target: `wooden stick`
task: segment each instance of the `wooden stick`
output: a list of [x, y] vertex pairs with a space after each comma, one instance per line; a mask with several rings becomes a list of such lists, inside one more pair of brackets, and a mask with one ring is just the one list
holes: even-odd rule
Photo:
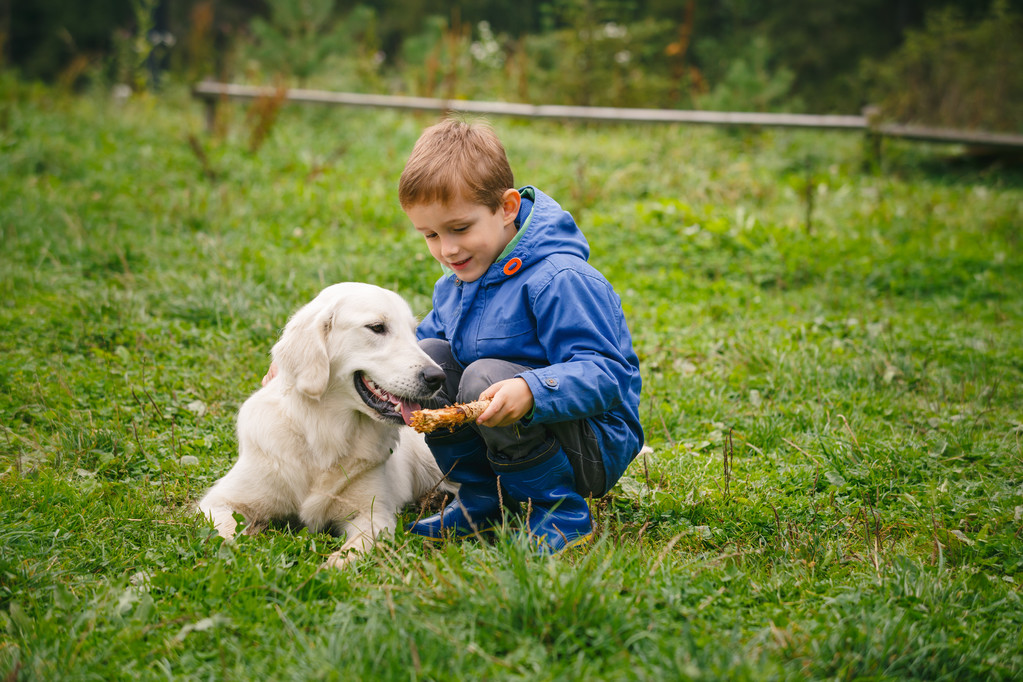
[[452, 430], [457, 426], [475, 421], [486, 409], [490, 405], [490, 400], [479, 400], [436, 409], [427, 409], [414, 411], [411, 416], [410, 425], [417, 431], [423, 433], [429, 433], [441, 428]]

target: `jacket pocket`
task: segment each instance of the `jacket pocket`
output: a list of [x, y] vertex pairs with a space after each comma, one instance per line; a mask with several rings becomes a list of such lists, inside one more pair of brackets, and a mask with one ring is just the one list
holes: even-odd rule
[[481, 340], [494, 339], [526, 339], [536, 336], [536, 330], [529, 319], [520, 319], [492, 320], [481, 325], [478, 336]]

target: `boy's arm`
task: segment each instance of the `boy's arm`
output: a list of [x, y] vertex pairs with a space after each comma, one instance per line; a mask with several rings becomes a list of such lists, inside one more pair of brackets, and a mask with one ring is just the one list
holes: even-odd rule
[[420, 340], [427, 338], [439, 338], [444, 339], [446, 337], [442, 323], [436, 314], [436, 307], [423, 318], [417, 327], [416, 332], [417, 339]]
[[572, 270], [563, 270], [556, 275], [540, 294], [533, 298], [533, 312], [536, 319], [538, 336], [546, 351], [551, 364], [519, 375], [528, 385], [534, 399], [534, 412], [530, 422], [547, 423], [586, 418], [605, 413], [621, 404], [628, 396], [639, 369], [618, 296], [605, 280]]

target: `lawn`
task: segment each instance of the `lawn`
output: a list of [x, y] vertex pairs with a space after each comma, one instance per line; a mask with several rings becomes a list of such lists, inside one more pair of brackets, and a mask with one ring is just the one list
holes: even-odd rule
[[235, 454], [234, 415], [267, 368], [269, 348], [292, 310], [335, 281], [367, 281], [395, 290], [423, 315], [438, 269], [396, 204], [396, 178], [428, 115], [335, 108], [285, 108], [257, 151], [249, 151], [256, 118], [238, 104], [221, 107], [216, 132], [204, 131], [201, 107], [179, 91], [115, 101], [102, 94], [70, 95], [0, 77], [0, 322], [0, 679], [515, 679], [530, 680], [1019, 679], [1023, 674], [1023, 265], [1023, 170], [959, 156], [950, 148], [886, 142], [880, 163], [868, 163], [862, 138], [850, 134], [494, 120], [521, 184], [536, 184], [575, 214], [592, 244], [591, 260], [621, 293], [645, 376], [641, 416], [652, 453], [636, 460], [609, 496], [591, 503], [600, 533], [596, 543], [555, 558], [534, 557], [515, 536], [435, 546], [401, 532], [344, 572], [318, 569], [339, 538], [277, 529], [226, 546], [192, 510], [203, 490], [230, 467]]

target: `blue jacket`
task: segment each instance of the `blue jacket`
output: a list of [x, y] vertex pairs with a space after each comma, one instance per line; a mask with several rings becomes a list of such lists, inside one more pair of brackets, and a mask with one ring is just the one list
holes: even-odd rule
[[464, 283], [449, 271], [436, 282], [433, 295], [433, 309], [418, 326], [418, 337], [448, 339], [455, 359], [464, 367], [481, 358], [497, 358], [535, 368], [519, 375], [528, 383], [534, 398], [534, 412], [526, 419], [531, 424], [587, 419], [596, 436], [603, 456], [607, 491], [614, 485], [641, 448], [644, 439], [638, 412], [641, 382], [638, 363], [619, 298], [603, 275], [587, 263], [589, 244], [571, 216], [551, 198], [532, 186], [521, 189], [522, 203], [517, 220], [518, 233], [496, 262], [476, 282]]

